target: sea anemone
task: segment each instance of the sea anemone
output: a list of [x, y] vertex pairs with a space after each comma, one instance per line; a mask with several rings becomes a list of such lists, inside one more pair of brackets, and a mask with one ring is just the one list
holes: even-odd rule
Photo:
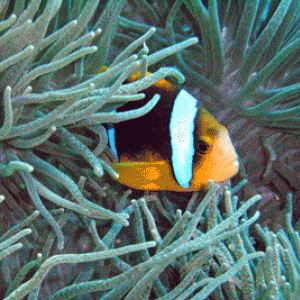
[[[250, 227], [260, 215], [255, 208], [249, 211], [262, 197], [241, 191], [247, 180], [235, 181], [235, 188], [228, 183], [222, 187], [212, 183], [205, 197], [202, 192], [186, 195], [167, 193], [136, 193], [138, 200], [129, 201], [131, 193], [104, 175], [118, 176], [108, 163], [115, 158], [107, 145], [107, 132], [102, 124], [119, 122], [147, 114], [160, 99], [156, 96], [140, 109], [123, 113], [115, 112], [124, 102], [140, 100], [145, 96], [140, 92], [165, 76], [182, 83], [185, 77], [189, 89], [225, 122], [229, 123], [240, 157], [242, 170], [239, 176], [248, 178], [256, 195], [255, 173], [251, 173], [247, 151], [238, 140], [238, 130], [233, 126], [245, 118], [254, 126], [261, 126], [285, 133], [299, 134], [299, 37], [299, 20], [300, 4], [295, 0], [196, 1], [192, 0], [161, 1], [89, 0], [74, 1], [60, 0], [18, 1], [0, 1], [0, 86], [2, 101], [0, 188], [1, 227], [0, 236], [1, 283], [0, 294], [7, 299], [69, 299], [115, 299], [272, 299], [295, 299], [299, 293], [300, 262], [299, 235], [293, 228], [292, 198], [276, 180], [270, 180], [287, 204], [282, 212], [284, 228], [276, 233], [257, 225], [256, 241]], [[262, 176], [269, 180], [274, 171], [291, 184], [292, 193], [300, 190], [295, 174], [300, 165], [288, 167], [278, 159], [268, 136], [261, 142], [270, 159]], [[125, 82], [135, 72], [142, 74], [134, 84]], [[149, 67], [153, 75], [145, 77]], [[237, 192], [242, 201], [238, 202]]]

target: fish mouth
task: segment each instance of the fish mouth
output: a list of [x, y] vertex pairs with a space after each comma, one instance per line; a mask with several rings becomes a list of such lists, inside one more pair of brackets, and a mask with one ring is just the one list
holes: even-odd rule
[[232, 160], [232, 161], [225, 164], [220, 170], [220, 172], [224, 174], [224, 180], [232, 178], [235, 174], [236, 175], [239, 169], [239, 163], [237, 159], [236, 160]]

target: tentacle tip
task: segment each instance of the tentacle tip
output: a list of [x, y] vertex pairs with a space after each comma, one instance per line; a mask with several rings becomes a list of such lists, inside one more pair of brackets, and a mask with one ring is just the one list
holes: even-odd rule
[[26, 231], [26, 235], [31, 234], [33, 230], [30, 228], [26, 228], [25, 231]]
[[94, 173], [96, 176], [101, 177], [104, 175], [103, 169], [99, 167], [95, 167], [93, 171], [94, 171]]
[[10, 19], [14, 21], [18, 20], [17, 19], [17, 18], [16, 14], [12, 13], [14, 14], [11, 14]]
[[146, 200], [144, 198], [140, 198], [139, 201], [142, 203], [140, 204], [146, 205]]
[[179, 84], [183, 84], [185, 82], [185, 78], [182, 74], [182, 76], [178, 76], [177, 79]]
[[198, 37], [193, 37], [190, 39], [192, 44], [195, 44], [199, 42], [199, 41]]
[[224, 194], [225, 192], [226, 196], [230, 196], [231, 195], [231, 191], [229, 191], [229, 190], [225, 188]]
[[95, 46], [91, 46], [91, 50], [94, 52], [96, 52], [98, 49], [98, 47], [94, 45]]
[[121, 224], [126, 227], [130, 225], [128, 224], [130, 224], [128, 220], [124, 220], [120, 221]]
[[209, 189], [213, 187], [214, 186], [214, 182], [210, 179], [209, 179], [207, 184], [208, 184]]
[[32, 86], [27, 86], [26, 90], [25, 88], [24, 94], [28, 94], [32, 92], [33, 89]]
[[57, 248], [60, 252], [61, 251], [64, 249], [64, 243], [65, 245], [64, 241], [60, 241], [59, 243], [58, 241]]
[[177, 217], [178, 216], [182, 216], [182, 210], [181, 209], [177, 209], [175, 213]]
[[148, 242], [149, 244], [148, 243], [149, 247], [155, 247], [156, 246], [156, 242], [155, 241], [152, 241]]
[[121, 216], [125, 219], [129, 219], [130, 215], [129, 217], [129, 214], [125, 213], [121, 213]]
[[102, 30], [103, 29], [99, 28], [95, 31], [95, 35], [97, 36], [101, 34]]

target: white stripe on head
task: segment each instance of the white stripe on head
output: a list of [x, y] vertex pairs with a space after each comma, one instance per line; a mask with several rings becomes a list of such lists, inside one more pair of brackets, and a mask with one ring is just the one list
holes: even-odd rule
[[188, 189], [190, 186], [190, 182], [193, 176], [192, 163], [193, 165], [193, 157], [195, 152], [194, 145], [194, 139], [193, 135], [195, 127], [194, 123], [197, 112], [197, 100], [185, 90], [181, 90], [175, 100], [171, 116], [170, 125], [170, 130], [172, 153], [172, 164], [176, 180], [181, 186]]

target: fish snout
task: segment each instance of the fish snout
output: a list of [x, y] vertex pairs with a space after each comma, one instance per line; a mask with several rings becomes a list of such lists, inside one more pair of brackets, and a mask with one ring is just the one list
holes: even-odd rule
[[222, 126], [220, 131], [216, 138], [215, 142], [209, 154], [210, 158], [212, 161], [212, 165], [213, 177], [216, 177], [217, 180], [211, 179], [215, 182], [220, 182], [231, 178], [237, 173], [239, 168], [238, 157], [233, 144], [232, 143], [228, 130]]

